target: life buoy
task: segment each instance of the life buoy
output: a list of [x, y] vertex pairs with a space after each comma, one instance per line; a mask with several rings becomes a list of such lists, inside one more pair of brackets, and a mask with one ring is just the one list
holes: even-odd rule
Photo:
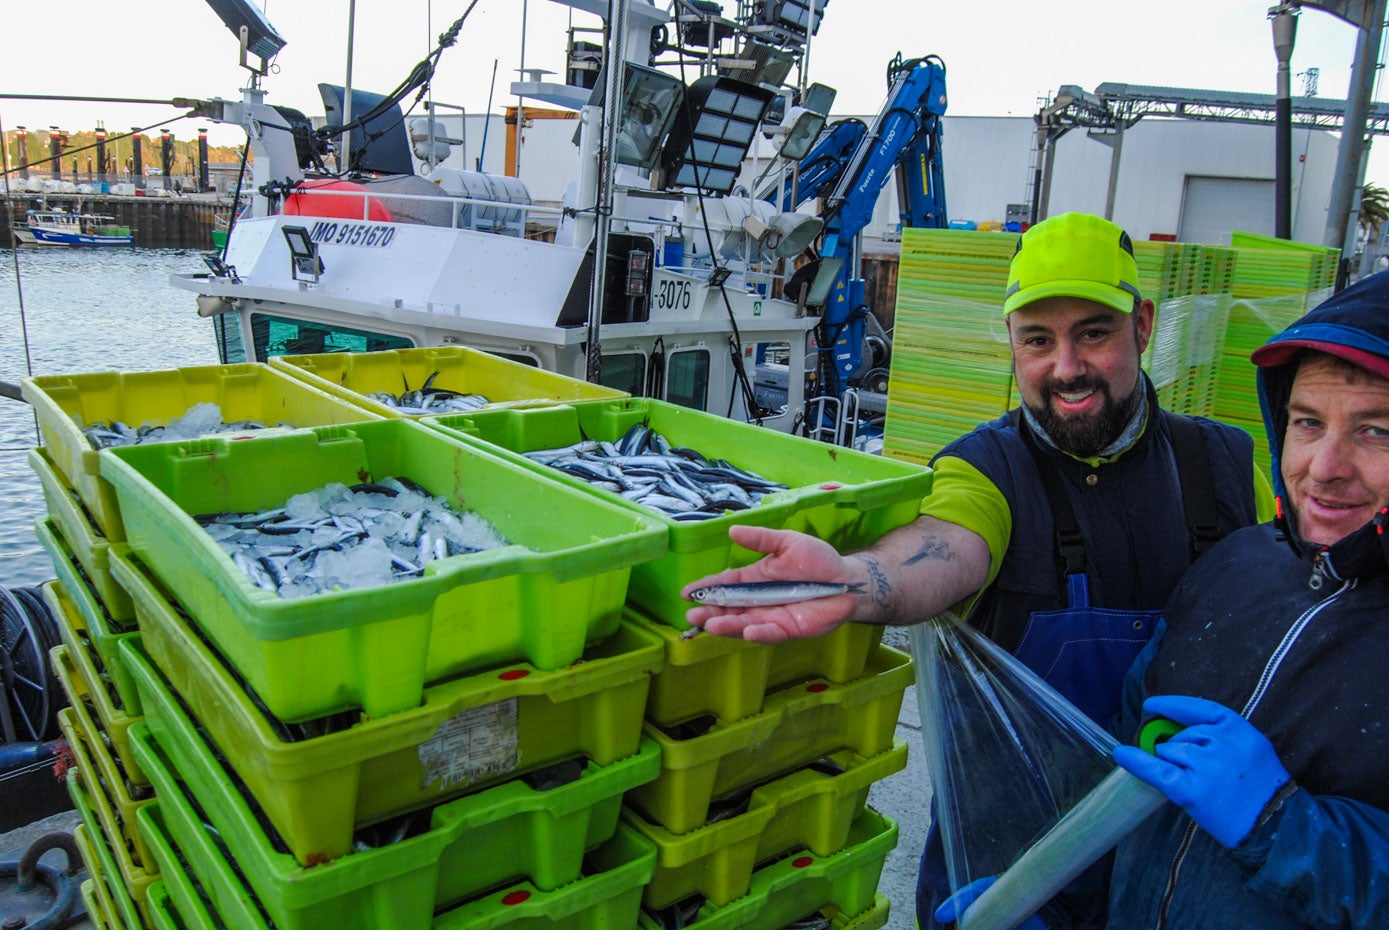
[[368, 195], [366, 187], [354, 182], [336, 179], [312, 179], [306, 181], [293, 193], [286, 198], [283, 213], [290, 215], [318, 216], [351, 219], [363, 219], [363, 207], [361, 197], [346, 195], [354, 192], [367, 198], [367, 220], [389, 223], [393, 218], [389, 208], [379, 199]]

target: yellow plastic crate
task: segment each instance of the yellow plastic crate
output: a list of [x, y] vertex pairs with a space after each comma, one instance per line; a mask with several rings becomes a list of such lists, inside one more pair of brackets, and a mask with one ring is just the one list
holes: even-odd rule
[[792, 640], [772, 646], [705, 634], [686, 639], [678, 629], [633, 611], [633, 621], [664, 642], [665, 668], [653, 679], [646, 720], [659, 726], [668, 726], [709, 713], [731, 722], [759, 712], [766, 693], [809, 678], [822, 678], [837, 683], [852, 681], [861, 675], [871, 651], [881, 643], [883, 626], [849, 623], [822, 637]]
[[374, 415], [264, 365], [249, 363], [142, 372], [111, 372], [33, 377], [21, 380], [22, 396], [33, 408], [45, 446], [57, 471], [73, 486], [105, 537], [112, 541], [125, 540], [124, 530], [114, 490], [100, 475], [98, 453], [82, 431], [92, 423], [118, 420], [137, 427], [147, 422], [163, 426], [199, 403], [217, 403], [226, 422], [253, 420], [270, 427], [282, 422], [298, 427], [352, 423], [372, 419]]
[[111, 920], [105, 909], [105, 904], [98, 895], [97, 888], [100, 880], [94, 879], [85, 879], [80, 886], [80, 892], [88, 920], [96, 930], [111, 930], [112, 926]]
[[110, 843], [92, 807], [89, 793], [80, 779], [69, 778], [67, 782], [70, 796], [81, 819], [74, 833], [80, 830], [85, 834], [85, 844], [79, 839], [78, 846], [88, 870], [97, 881], [97, 893], [113, 925], [132, 930], [141, 930], [145, 926], [144, 911], [148, 888], [157, 878], [132, 864], [122, 852], [123, 847]]
[[744, 812], [677, 837], [629, 808], [623, 813], [626, 821], [657, 847], [657, 868], [644, 892], [643, 905], [650, 910], [659, 910], [699, 892], [713, 906], [723, 906], [748, 893], [755, 866], [803, 849], [817, 856], [832, 856], [846, 845], [852, 824], [864, 810], [871, 784], [904, 769], [907, 761], [907, 744], [898, 740], [892, 750], [867, 758], [846, 750], [826, 757], [832, 768], [805, 768], [753, 789]]
[[651, 676], [661, 667], [661, 643], [628, 623], [569, 668], [543, 672], [519, 663], [426, 688], [423, 706], [385, 718], [360, 720], [353, 728], [296, 742], [286, 741], [217, 659], [142, 575], [132, 568], [128, 583], [136, 597], [142, 625], [141, 650], [130, 640], [122, 644], [124, 658], [139, 688], [147, 717], [162, 745], [192, 728], [185, 705], [249, 789], [297, 859], [307, 865], [332, 859], [351, 851], [352, 829], [494, 784], [579, 754], [605, 766], [636, 753], [641, 743], [642, 717]]
[[625, 398], [629, 393], [579, 380], [466, 347], [441, 346], [362, 353], [334, 353], [276, 356], [268, 364], [317, 388], [356, 405], [374, 415], [389, 417], [411, 417], [366, 395], [381, 392], [397, 395], [421, 388], [433, 374], [432, 387], [461, 394], [481, 394], [490, 400], [483, 410], [525, 405], [543, 405], [579, 400]]
[[[663, 555], [666, 537], [656, 520], [541, 478], [528, 469], [409, 421], [396, 419], [294, 432], [245, 442], [218, 439], [104, 450], [100, 465], [121, 496], [131, 549], [168, 586], [210, 640], [276, 717], [296, 722], [356, 707], [377, 718], [418, 707], [426, 683], [516, 660], [550, 670], [570, 665], [590, 643], [612, 634], [621, 620], [632, 565]], [[259, 511], [336, 481], [348, 485], [391, 476], [408, 479], [489, 522], [511, 545], [432, 561], [422, 576], [389, 584], [288, 599], [256, 586], [192, 516], [200, 513]]]
[[[747, 894], [724, 906], [705, 904], [700, 908], [694, 920], [681, 924], [689, 930], [781, 930], [790, 924], [816, 913], [831, 920], [831, 926], [854, 926], [853, 920], [843, 920], [844, 915], [866, 915], [878, 907], [879, 898], [876, 891], [886, 856], [896, 846], [898, 831], [897, 824], [869, 808], [854, 821], [846, 846], [831, 856], [821, 857], [806, 853], [789, 856], [755, 871]], [[661, 930], [662, 925], [644, 907], [638, 923], [639, 930]], [[864, 926], [876, 926], [870, 916]]]
[[[70, 649], [66, 644], [54, 650], [52, 662], [54, 672], [73, 701], [77, 703], [79, 695], [90, 704], [95, 712], [94, 722], [104, 736], [127, 779], [136, 787], [145, 787], [149, 783], [130, 751], [128, 732], [130, 725], [139, 720], [140, 716], [132, 716], [116, 706], [109, 691], [100, 685], [101, 679], [91, 652], [83, 649]], [[62, 603], [57, 599], [56, 590], [44, 587], [45, 600], [51, 610], [62, 609]]]
[[[64, 643], [74, 650], [96, 655], [93, 660], [100, 682], [88, 682], [89, 689], [101, 688], [107, 690], [114, 707], [132, 716], [140, 715], [137, 692], [119, 659], [117, 648], [120, 639], [132, 635], [135, 630], [116, 626], [102, 608], [100, 600], [72, 559], [59, 559], [56, 555], [53, 559], [58, 579], [51, 583], [53, 591], [44, 595], [59, 627]], [[43, 546], [53, 553], [68, 551], [49, 521], [40, 521], [34, 529]]]
[[716, 721], [705, 733], [682, 739], [648, 722], [644, 731], [662, 747], [662, 773], [655, 781], [628, 792], [627, 803], [678, 836], [705, 825], [713, 800], [793, 771], [841, 749], [851, 749], [864, 756], [873, 756], [890, 749], [904, 691], [914, 681], [911, 661], [907, 654], [880, 645], [868, 662], [864, 677], [844, 685], [817, 680], [768, 695], [761, 713], [735, 722]]
[[157, 874], [149, 849], [138, 829], [135, 816], [138, 809], [153, 800], [149, 795], [136, 799], [116, 763], [101, 741], [100, 735], [91, 729], [92, 722], [80, 700], [59, 713], [60, 727], [73, 755], [78, 777], [87, 791], [87, 796], [109, 842], [115, 847], [119, 846], [123, 859], [128, 859], [132, 866], [152, 875]]
[[49, 520], [61, 545], [56, 546], [40, 532], [39, 539], [47, 549], [59, 575], [75, 571], [62, 563], [73, 558], [98, 597], [101, 606], [116, 626], [129, 626], [133, 624], [133, 611], [128, 596], [109, 576], [109, 541], [93, 523], [73, 490], [54, 468], [51, 461], [42, 449], [32, 449], [28, 454], [29, 465], [39, 478], [45, 499]]

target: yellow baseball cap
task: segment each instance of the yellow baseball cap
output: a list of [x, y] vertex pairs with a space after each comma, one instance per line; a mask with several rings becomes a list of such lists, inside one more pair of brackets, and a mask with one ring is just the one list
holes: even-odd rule
[[1126, 313], [1131, 312], [1141, 295], [1137, 286], [1138, 274], [1131, 239], [1120, 227], [1098, 216], [1080, 213], [1065, 213], [1038, 223], [1022, 234], [1010, 266], [1004, 305], [1005, 315], [1037, 300], [1059, 296], [1089, 299]]

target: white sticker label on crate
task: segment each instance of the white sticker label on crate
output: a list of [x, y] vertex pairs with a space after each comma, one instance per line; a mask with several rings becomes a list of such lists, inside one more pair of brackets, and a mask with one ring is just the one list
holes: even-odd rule
[[518, 702], [514, 698], [460, 713], [441, 724], [431, 738], [419, 746], [418, 752], [423, 772], [423, 789], [442, 790], [475, 783], [514, 770], [519, 760], [518, 737]]

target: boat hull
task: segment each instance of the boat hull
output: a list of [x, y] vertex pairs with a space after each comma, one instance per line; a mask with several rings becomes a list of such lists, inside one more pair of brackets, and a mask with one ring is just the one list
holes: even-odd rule
[[16, 237], [21, 244], [64, 246], [129, 246], [133, 244], [133, 236], [104, 236], [62, 232], [32, 228], [16, 230]]

